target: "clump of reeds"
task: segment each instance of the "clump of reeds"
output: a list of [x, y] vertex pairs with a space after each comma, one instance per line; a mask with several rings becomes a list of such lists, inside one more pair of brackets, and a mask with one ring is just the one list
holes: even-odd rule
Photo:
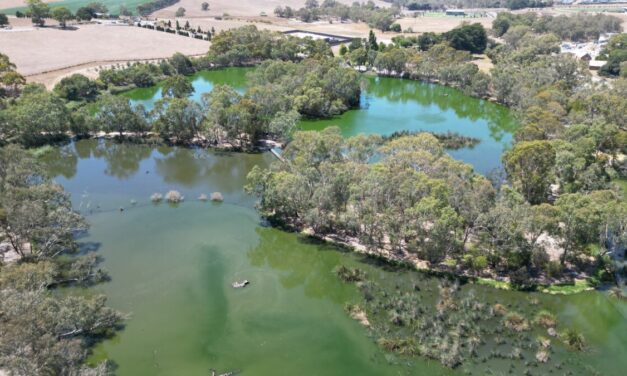
[[505, 316], [504, 320], [504, 324], [507, 328], [516, 332], [520, 332], [525, 331], [529, 329], [529, 324], [527, 320], [521, 314], [514, 312], [510, 312]]
[[184, 198], [181, 194], [181, 193], [175, 190], [170, 190], [172, 191], [167, 192], [165, 196], [165, 199], [170, 203], [178, 203], [183, 202]]
[[342, 265], [335, 270], [336, 274], [342, 281], [347, 282], [359, 282], [364, 281], [366, 277], [366, 273], [362, 270], [358, 268], [349, 268], [343, 265]]
[[556, 319], [555, 314], [554, 316], [551, 312], [544, 310], [540, 310], [536, 315], [534, 319], [534, 323], [543, 327], [548, 328], [555, 327], [557, 322]]
[[403, 355], [409, 356], [414, 355], [419, 355], [419, 350], [414, 339], [400, 339], [380, 338], [377, 342], [384, 350], [397, 353]]
[[573, 350], [580, 351], [584, 350], [586, 346], [585, 340], [584, 336], [575, 329], [569, 328], [561, 333], [561, 337], [565, 344]]
[[620, 287], [613, 287], [609, 292], [609, 296], [616, 299], [623, 300], [627, 300], [627, 296]]

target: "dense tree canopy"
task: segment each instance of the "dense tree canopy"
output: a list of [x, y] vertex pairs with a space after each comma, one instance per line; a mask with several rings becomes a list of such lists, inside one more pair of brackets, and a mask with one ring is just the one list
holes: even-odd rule
[[609, 76], [619, 76], [627, 77], [627, 33], [621, 33], [611, 37], [606, 46], [603, 53], [607, 59], [607, 63], [600, 68], [599, 74]]
[[74, 238], [75, 232], [87, 229], [83, 218], [72, 210], [69, 198], [62, 188], [45, 177], [37, 162], [23, 150], [14, 146], [0, 147], [0, 241], [9, 245], [9, 249], [19, 255], [18, 261], [3, 266], [0, 253], [0, 330], [0, 369], [11, 374], [42, 376], [52, 374], [83, 375], [106, 375], [111, 368], [104, 362], [96, 368], [90, 368], [83, 365], [88, 353], [87, 349], [97, 340], [111, 334], [122, 325], [124, 316], [105, 305], [105, 296], [76, 296], [72, 294], [59, 294], [52, 291], [55, 287], [71, 284], [85, 286], [100, 282], [106, 278], [106, 273], [97, 267], [98, 259], [95, 255], [76, 257], [71, 255], [79, 248]]
[[95, 82], [80, 74], [76, 74], [64, 78], [55, 86], [54, 91], [58, 96], [67, 100], [75, 101], [82, 100], [92, 100], [98, 95], [98, 87]]
[[598, 39], [601, 33], [621, 32], [621, 23], [620, 19], [614, 16], [600, 13], [598, 14], [589, 14], [583, 12], [568, 16], [562, 15], [554, 17], [546, 15], [539, 16], [538, 14], [531, 12], [517, 14], [504, 12], [499, 12], [493, 23], [492, 28], [497, 36], [502, 36], [512, 27], [519, 25], [524, 25], [528, 27], [536, 33], [552, 33], [565, 40], [581, 41]]
[[459, 26], [448, 32], [444, 33], [444, 37], [452, 47], [458, 50], [465, 50], [474, 53], [482, 53], [486, 49], [488, 40], [486, 31], [482, 25], [478, 23], [468, 24]]

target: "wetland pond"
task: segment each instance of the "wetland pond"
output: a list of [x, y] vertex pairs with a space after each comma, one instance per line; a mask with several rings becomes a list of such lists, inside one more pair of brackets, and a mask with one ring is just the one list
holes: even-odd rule
[[[472, 165], [478, 172], [485, 174], [501, 166], [501, 154], [510, 146], [517, 123], [507, 108], [503, 106], [464, 95], [458, 90], [439, 85], [404, 79], [363, 76], [365, 84], [360, 101], [360, 108], [348, 111], [341, 115], [330, 119], [316, 120], [302, 119], [298, 128], [305, 130], [320, 130], [326, 127], [336, 125], [340, 127], [344, 136], [353, 136], [361, 133], [388, 135], [400, 131], [425, 131], [443, 134], [450, 132], [477, 139], [479, 143], [473, 146], [449, 151], [452, 156]], [[227, 84], [244, 93], [246, 85], [246, 74], [254, 68], [229, 68], [225, 69], [200, 72], [189, 78], [195, 90], [191, 98], [200, 101], [202, 94], [211, 91], [214, 85]], [[135, 104], [142, 104], [148, 110], [153, 108], [155, 102], [161, 98], [161, 89], [158, 85], [153, 87], [136, 89], [122, 93]]]
[[[384, 351], [379, 347], [377, 329], [389, 320], [384, 309], [370, 317], [373, 331], [366, 328], [347, 314], [346, 304], [366, 304], [361, 290], [354, 284], [343, 283], [334, 271], [340, 266], [362, 269], [391, 299], [412, 295], [421, 307], [436, 306], [440, 279], [413, 271], [396, 269], [366, 257], [265, 226], [255, 210], [253, 198], [243, 192], [246, 175], [254, 165], [268, 166], [273, 157], [268, 153], [257, 154], [225, 153], [202, 149], [144, 145], [100, 140], [84, 140], [48, 150], [41, 157], [50, 173], [70, 193], [75, 208], [86, 216], [91, 226], [89, 234], [79, 239], [85, 252], [97, 251], [112, 280], [93, 289], [109, 296], [109, 305], [131, 315], [123, 331], [96, 346], [91, 360], [111, 359], [117, 366], [117, 376], [156, 375], [210, 375], [212, 367], [220, 373], [239, 369], [243, 375], [397, 375], [526, 374], [621, 375], [627, 367], [627, 303], [608, 298], [606, 293], [594, 291], [571, 296], [555, 296], [499, 290], [469, 283], [461, 286], [457, 294], [489, 307], [497, 303], [531, 317], [542, 308], [556, 315], [559, 330], [574, 327], [586, 337], [586, 352], [572, 352], [553, 337], [549, 362], [536, 364], [530, 341], [547, 330], [535, 327], [524, 334], [515, 334], [503, 342], [504, 334], [494, 331], [482, 338], [478, 356], [451, 370], [437, 361], [419, 356], [399, 356]], [[335, 119], [358, 128], [342, 127], [346, 135], [363, 131], [382, 132], [387, 122], [402, 130], [401, 118], [416, 120], [405, 128], [420, 127], [413, 109], [423, 106], [481, 129], [485, 136], [480, 144], [460, 157], [470, 163], [481, 156], [482, 145], [492, 145], [495, 158], [475, 165], [479, 171], [492, 168], [511, 139], [510, 130], [498, 127], [499, 121], [478, 115], [477, 109], [493, 105], [467, 98], [467, 103], [445, 104], [455, 95], [441, 96], [435, 92], [451, 90], [404, 80], [401, 87], [386, 79], [373, 79], [363, 99], [370, 107], [349, 112]], [[150, 195], [178, 189], [186, 198], [179, 205], [151, 204]], [[395, 112], [358, 129], [359, 118], [378, 106], [377, 102]], [[219, 71], [202, 73], [193, 80], [196, 87], [202, 79], [207, 90], [217, 82], [206, 75], [219, 75]], [[243, 87], [243, 70], [226, 70], [227, 81]], [[197, 197], [219, 191], [224, 197], [223, 203], [201, 202]], [[159, 93], [143, 91], [126, 94], [149, 103]], [[327, 125], [327, 121], [303, 122], [302, 128], [317, 129]], [[232, 289], [231, 282], [246, 279], [252, 283], [244, 289]], [[514, 345], [523, 348], [514, 361], [507, 357]], [[497, 318], [483, 324], [487, 330], [500, 325]], [[499, 106], [490, 111], [508, 117]]]

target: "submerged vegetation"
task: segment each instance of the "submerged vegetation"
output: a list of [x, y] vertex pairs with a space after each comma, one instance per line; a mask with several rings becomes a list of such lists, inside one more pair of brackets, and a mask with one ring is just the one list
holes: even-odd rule
[[[556, 345], [560, 350], [581, 351], [585, 350], [585, 343], [580, 333], [572, 328], [566, 328], [553, 345], [547, 336], [556, 336], [553, 328], [557, 326], [554, 314], [542, 309], [536, 312], [533, 324], [523, 314], [509, 310], [502, 304], [490, 304], [490, 299], [484, 296], [477, 296], [473, 290], [468, 290], [454, 281], [443, 279], [436, 285], [435, 280], [419, 275], [415, 272], [399, 272], [404, 277], [390, 281], [373, 277], [354, 279], [344, 278], [347, 271], [352, 275], [366, 275], [361, 269], [341, 266], [338, 275], [344, 282], [355, 284], [362, 294], [363, 300], [357, 304], [348, 304], [345, 309], [349, 315], [363, 324], [371, 333], [381, 348], [402, 358], [418, 356], [434, 359], [451, 368], [460, 368], [467, 374], [490, 374], [497, 365], [499, 359], [508, 359], [510, 374], [528, 374], [532, 368], [541, 374], [557, 371], [571, 373], [576, 365], [566, 365], [551, 356]], [[515, 306], [528, 312], [537, 310], [534, 303]]]
[[[449, 131], [445, 133], [431, 133], [440, 143], [445, 149], [450, 150], [455, 150], [465, 148], [472, 147], [480, 143], [480, 139], [473, 137], [465, 136], [458, 133]], [[393, 139], [417, 134], [422, 132], [397, 131], [387, 136], [384, 136], [383, 139]]]

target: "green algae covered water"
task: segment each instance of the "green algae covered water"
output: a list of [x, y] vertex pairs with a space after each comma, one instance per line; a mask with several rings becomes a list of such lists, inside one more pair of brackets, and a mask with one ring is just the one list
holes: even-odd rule
[[[554, 340], [550, 362], [535, 366], [532, 354], [520, 360], [498, 359], [468, 362], [453, 371], [420, 356], [405, 358], [382, 352], [368, 330], [345, 314], [346, 303], [363, 303], [356, 286], [342, 283], [333, 272], [339, 265], [358, 266], [393, 293], [401, 287], [419, 285], [426, 305], [436, 301], [438, 279], [407, 270], [393, 270], [366, 258], [265, 226], [255, 211], [253, 199], [242, 192], [247, 172], [256, 164], [265, 166], [272, 160], [268, 154], [217, 153], [212, 151], [85, 140], [52, 150], [43, 157], [51, 174], [71, 193], [75, 207], [86, 215], [92, 230], [80, 240], [85, 252], [97, 251], [112, 279], [94, 289], [108, 295], [110, 305], [130, 315], [125, 329], [97, 346], [90, 360], [112, 359], [117, 365], [116, 375], [210, 375], [211, 367], [220, 372], [239, 370], [245, 375], [269, 376], [284, 375], [390, 375], [525, 374], [622, 375], [627, 366], [627, 303], [608, 298], [602, 291], [562, 297], [496, 290], [485, 286], [463, 285], [461, 294], [473, 293], [478, 301], [488, 304], [499, 303], [530, 316], [532, 312], [544, 308], [558, 315], [558, 328], [575, 327], [584, 334], [589, 348], [583, 353], [569, 351]], [[165, 193], [174, 188], [186, 197], [180, 205], [152, 204], [149, 198], [153, 192]], [[216, 191], [223, 193], [224, 203], [200, 202], [196, 197]], [[231, 282], [247, 279], [252, 283], [244, 289], [232, 289]], [[499, 349], [493, 338], [485, 338], [487, 349]]]
[[[473, 165], [476, 170], [484, 174], [501, 167], [501, 154], [510, 146], [517, 123], [507, 108], [490, 102], [466, 96], [458, 90], [439, 85], [422, 83], [417, 81], [391, 78], [363, 76], [365, 88], [362, 93], [359, 109], [349, 111], [335, 118], [320, 120], [303, 119], [298, 127], [304, 130], [320, 130], [329, 126], [339, 126], [346, 137], [362, 133], [388, 135], [398, 131], [425, 131], [439, 133], [453, 132], [480, 140], [477, 145], [449, 151], [452, 156]], [[200, 101], [202, 94], [211, 91], [215, 85], [227, 84], [244, 93], [246, 84], [246, 74], [253, 68], [231, 68], [227, 69], [200, 72], [189, 78], [195, 90], [191, 98]], [[161, 86], [156, 87], [137, 89], [122, 94], [137, 104], [141, 104], [147, 109], [153, 108], [155, 102], [161, 98]]]

